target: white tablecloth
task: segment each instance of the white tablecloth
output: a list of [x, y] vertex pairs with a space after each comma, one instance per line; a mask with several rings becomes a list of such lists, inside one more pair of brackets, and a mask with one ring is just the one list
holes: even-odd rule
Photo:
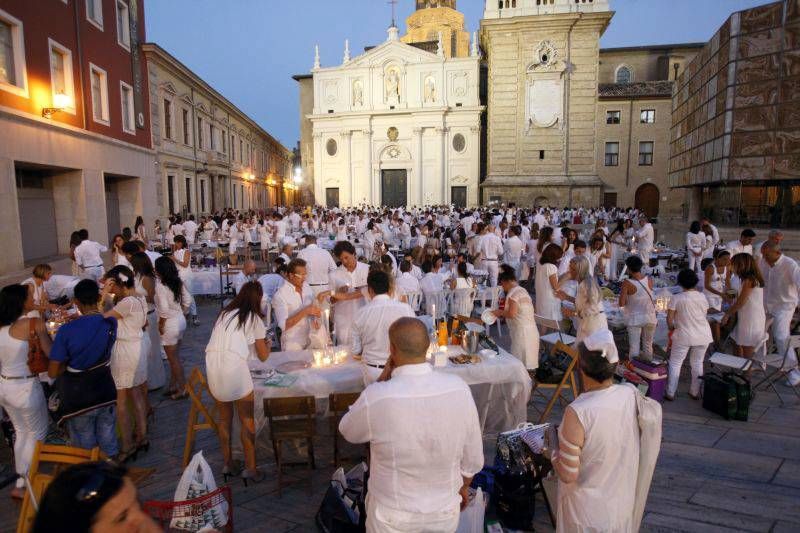
[[189, 290], [192, 295], [219, 295], [221, 291], [220, 277], [219, 270], [215, 268], [210, 270], [193, 270], [190, 283]]
[[[500, 354], [494, 358], [484, 358], [480, 364], [456, 365], [448, 361], [447, 365], [434, 370], [460, 375], [470, 387], [478, 409], [481, 425], [484, 433], [495, 433], [509, 429], [527, 420], [527, 407], [532, 385], [528, 372], [520, 361], [502, 349]], [[360, 392], [364, 387], [360, 362], [348, 357], [347, 361], [339, 365], [323, 368], [308, 368], [292, 372], [299, 377], [291, 387], [264, 386], [264, 379], [254, 376], [256, 434], [260, 432], [265, 424], [263, 405], [264, 398], [290, 397], [312, 395], [316, 398], [317, 414], [321, 416], [328, 416], [328, 397], [332, 393]], [[278, 367], [289, 361], [312, 361], [311, 351], [273, 352], [266, 362], [250, 361], [251, 370], [264, 370]], [[454, 355], [463, 353], [460, 347], [450, 346], [447, 350]]]

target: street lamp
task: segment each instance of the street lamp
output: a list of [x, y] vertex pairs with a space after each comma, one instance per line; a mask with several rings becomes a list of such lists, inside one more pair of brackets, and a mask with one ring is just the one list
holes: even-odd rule
[[302, 171], [300, 167], [296, 167], [295, 170], [293, 178], [294, 183], [298, 185], [302, 183], [303, 182], [303, 178]]
[[53, 100], [53, 107], [47, 107], [42, 109], [42, 116], [45, 118], [50, 119], [54, 113], [59, 112], [71, 106], [71, 99], [68, 95], [63, 92], [59, 92], [54, 95]]

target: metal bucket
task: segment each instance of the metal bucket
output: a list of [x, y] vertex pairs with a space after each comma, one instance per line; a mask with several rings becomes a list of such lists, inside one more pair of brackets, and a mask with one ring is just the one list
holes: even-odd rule
[[477, 353], [479, 345], [480, 333], [475, 331], [465, 331], [463, 334], [461, 343], [463, 348], [466, 353], [471, 355]]

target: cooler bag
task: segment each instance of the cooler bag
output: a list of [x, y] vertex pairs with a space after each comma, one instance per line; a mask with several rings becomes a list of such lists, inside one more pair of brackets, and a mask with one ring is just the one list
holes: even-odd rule
[[749, 412], [749, 404], [752, 398], [750, 382], [742, 376], [735, 374], [729, 374], [725, 376], [727, 378], [735, 385], [736, 391], [737, 406], [735, 414], [733, 418], [739, 421], [747, 421]]
[[728, 420], [732, 419], [736, 416], [738, 404], [737, 395], [737, 386], [733, 381], [725, 377], [715, 373], [707, 373], [702, 377], [703, 381], [703, 408], [721, 416]]
[[644, 360], [637, 358], [632, 359], [633, 371], [645, 380], [648, 385], [648, 390], [646, 396], [651, 398], [659, 402], [663, 401], [666, 390], [668, 372], [667, 365], [662, 362], [658, 363]]

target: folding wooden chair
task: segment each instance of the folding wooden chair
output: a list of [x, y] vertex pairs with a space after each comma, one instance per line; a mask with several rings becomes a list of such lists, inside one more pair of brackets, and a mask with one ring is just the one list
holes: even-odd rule
[[[535, 315], [535, 322], [540, 331], [540, 338], [540, 342], [546, 345], [550, 345], [555, 346], [558, 342], [571, 347], [575, 342], [576, 338], [561, 331], [561, 325], [559, 321], [543, 317], [539, 315]], [[546, 331], [550, 333], [541, 334]]]
[[329, 397], [329, 408], [331, 412], [330, 422], [334, 448], [334, 466], [339, 467], [339, 435], [338, 426], [341, 419], [350, 407], [359, 397], [360, 393], [356, 392], [354, 393], [332, 393]]
[[[27, 533], [31, 528], [40, 502], [47, 487], [57, 474], [67, 466], [87, 462], [100, 460], [101, 454], [99, 446], [89, 450], [75, 447], [60, 445], [49, 445], [37, 440], [28, 474], [29, 487], [25, 494], [19, 516], [17, 528], [17, 533]], [[46, 463], [52, 464], [53, 468], [48, 472], [40, 472], [41, 466]]]
[[[280, 398], [264, 398], [264, 412], [268, 422], [273, 449], [277, 466], [278, 490], [279, 498], [282, 494], [282, 468], [284, 464], [307, 464], [315, 470], [315, 463], [313, 441], [315, 434], [315, 416], [316, 412], [314, 396], [304, 396], [300, 397]], [[308, 443], [308, 461], [304, 463], [283, 463], [281, 443], [287, 440], [304, 440]], [[283, 419], [276, 420], [279, 417]]]
[[209, 408], [203, 403], [203, 396], [204, 392], [211, 397], [207, 382], [199, 368], [195, 367], [192, 371], [186, 385], [186, 389], [191, 401], [187, 424], [187, 430], [183, 456], [183, 465], [184, 469], [188, 465], [192, 455], [195, 439], [196, 432], [202, 430], [213, 430], [219, 438], [219, 430], [216, 418], [216, 402]]
[[533, 382], [532, 399], [534, 394], [538, 394], [544, 398], [548, 397], [539, 390], [542, 389], [555, 389], [539, 419], [538, 424], [545, 423], [557, 400], [567, 404], [567, 400], [563, 396], [563, 391], [565, 387], [569, 386], [573, 396], [573, 400], [577, 398], [578, 392], [577, 380], [574, 375], [575, 367], [578, 361], [578, 354], [576, 349], [558, 341], [552, 348], [551, 353], [554, 356], [559, 353], [564, 353], [570, 357], [570, 361], [561, 380], [557, 383], [538, 383], [535, 377], [535, 371], [531, 371], [531, 375]]

